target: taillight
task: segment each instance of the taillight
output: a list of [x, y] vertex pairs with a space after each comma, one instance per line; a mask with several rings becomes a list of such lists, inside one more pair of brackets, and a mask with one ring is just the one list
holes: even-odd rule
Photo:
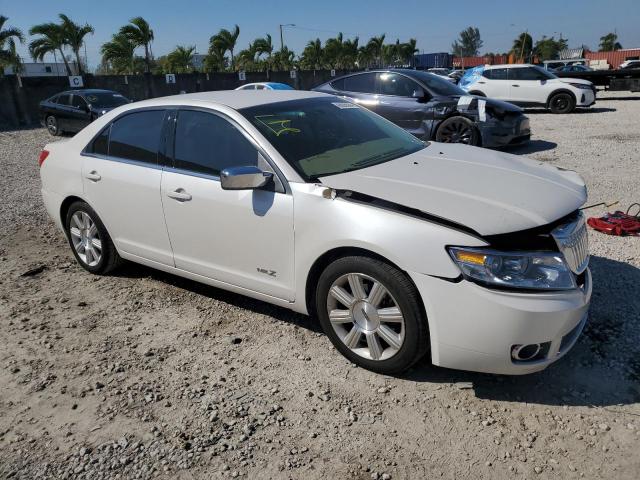
[[50, 152], [46, 150], [42, 150], [40, 153], [38, 161], [40, 168], [48, 156]]

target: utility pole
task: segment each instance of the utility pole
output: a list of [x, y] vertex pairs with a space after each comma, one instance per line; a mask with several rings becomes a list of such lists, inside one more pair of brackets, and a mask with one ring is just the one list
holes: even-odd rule
[[523, 57], [525, 44], [528, 36], [528, 28], [525, 32], [522, 43], [521, 54], [520, 58], [522, 62], [524, 59]]
[[281, 49], [281, 53], [284, 49], [283, 32], [283, 27], [292, 26], [290, 27], [294, 27], [297, 25], [293, 24], [280, 24], [279, 27], [280, 31]]

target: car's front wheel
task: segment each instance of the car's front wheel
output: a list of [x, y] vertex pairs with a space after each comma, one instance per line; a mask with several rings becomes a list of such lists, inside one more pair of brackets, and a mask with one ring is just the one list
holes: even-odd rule
[[556, 94], [552, 96], [549, 102], [549, 107], [552, 113], [557, 114], [563, 114], [572, 112], [575, 108], [575, 98], [569, 93], [562, 92]]
[[443, 121], [438, 128], [436, 135], [436, 141], [446, 143], [461, 143], [476, 146], [480, 144], [480, 136], [473, 122], [467, 118], [460, 116], [454, 116]]
[[95, 274], [106, 274], [118, 267], [122, 261], [104, 225], [94, 210], [86, 202], [78, 201], [71, 205], [67, 212], [65, 220], [65, 227], [70, 246], [76, 259], [81, 266], [88, 271]]
[[48, 115], [45, 120], [46, 127], [49, 133], [53, 136], [57, 136], [61, 134], [62, 133], [59, 127], [59, 125], [56, 117], [52, 115]]
[[319, 277], [316, 292], [316, 311], [323, 329], [335, 347], [352, 362], [367, 369], [385, 374], [396, 374], [408, 369], [427, 352], [429, 345], [427, 323], [418, 292], [413, 284], [405, 274], [394, 267], [377, 259], [360, 256], [350, 256], [338, 259], [329, 265]]

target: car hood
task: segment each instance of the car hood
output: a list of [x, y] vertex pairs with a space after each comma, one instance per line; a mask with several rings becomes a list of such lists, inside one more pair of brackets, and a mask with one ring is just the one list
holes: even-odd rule
[[548, 224], [574, 211], [586, 201], [586, 185], [577, 173], [514, 155], [458, 144], [430, 143], [428, 147], [418, 152], [381, 164], [350, 172], [320, 178], [322, 184], [338, 190], [347, 190], [360, 193], [421, 211], [467, 227], [482, 235], [489, 235], [513, 232]]
[[553, 79], [553, 81], [558, 81], [562, 83], [572, 83], [585, 85], [589, 86], [593, 85], [591, 84], [593, 83], [587, 80], [575, 78], [569, 78], [563, 77], [561, 78]]

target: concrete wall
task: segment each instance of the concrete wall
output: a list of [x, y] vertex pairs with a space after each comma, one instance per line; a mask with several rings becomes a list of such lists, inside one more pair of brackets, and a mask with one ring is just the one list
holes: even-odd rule
[[[84, 88], [98, 88], [114, 90], [135, 101], [151, 98], [192, 92], [234, 89], [244, 83], [267, 81], [286, 83], [299, 90], [308, 90], [332, 78], [329, 70], [316, 71], [298, 71], [295, 79], [290, 79], [290, 72], [270, 72], [268, 76], [266, 72], [246, 72], [246, 82], [239, 82], [237, 73], [210, 73], [176, 74], [176, 84], [167, 84], [164, 75], [137, 75], [133, 76], [109, 75], [100, 76], [88, 75], [83, 76]], [[61, 91], [70, 89], [67, 77], [20, 77], [12, 75], [0, 78], [0, 126], [7, 128], [35, 125], [39, 122], [39, 102]], [[336, 76], [348, 73], [345, 71], [336, 71]]]

